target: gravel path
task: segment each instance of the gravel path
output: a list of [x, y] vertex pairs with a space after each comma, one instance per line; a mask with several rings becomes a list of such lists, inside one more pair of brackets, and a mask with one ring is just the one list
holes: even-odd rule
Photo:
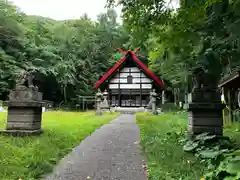
[[44, 180], [88, 180], [86, 179], [95, 180], [146, 180], [143, 170], [142, 166], [144, 158], [140, 154], [139, 143], [139, 129], [136, 123], [136, 116], [132, 114], [123, 114], [114, 120], [109, 124], [103, 126], [99, 129], [89, 136], [76, 147], [70, 154], [60, 161], [60, 162], [54, 170], [54, 172], [48, 177]]

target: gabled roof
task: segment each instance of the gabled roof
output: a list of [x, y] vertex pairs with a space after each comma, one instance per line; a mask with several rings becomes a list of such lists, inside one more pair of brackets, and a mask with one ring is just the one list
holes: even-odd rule
[[233, 86], [236, 87], [240, 87], [240, 83], [239, 85], [240, 79], [240, 70], [236, 70], [234, 71], [230, 74], [229, 74], [222, 79], [219, 84], [218, 87], [230, 86], [233, 87]]
[[96, 82], [95, 87], [95, 88], [99, 88], [99, 86], [107, 80], [113, 73], [117, 71], [122, 64], [128, 59], [126, 58], [130, 56], [133, 61], [143, 70], [148, 77], [155, 81], [155, 83], [159, 85], [162, 89], [165, 89], [165, 86], [161, 79], [158, 78], [153, 72], [148, 69], [146, 65], [139, 60], [136, 55], [136, 53], [140, 50], [138, 49], [134, 51], [127, 50], [129, 51], [124, 52], [120, 49], [118, 49], [121, 53], [125, 55], [125, 56], [121, 58], [119, 62], [118, 62], [108, 71], [102, 76], [100, 80]]

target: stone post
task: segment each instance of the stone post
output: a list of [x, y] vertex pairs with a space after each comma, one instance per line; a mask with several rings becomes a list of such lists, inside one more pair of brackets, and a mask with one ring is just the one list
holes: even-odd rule
[[102, 115], [103, 114], [101, 110], [101, 106], [102, 96], [103, 96], [99, 88], [98, 91], [96, 94], [96, 106], [97, 110], [96, 111], [96, 115]]
[[221, 102], [221, 98], [220, 93], [217, 89], [215, 84], [211, 84], [212, 79], [211, 81], [210, 76], [206, 74], [205, 75], [203, 70], [198, 69], [198, 73], [197, 74], [194, 78], [195, 85], [192, 91], [192, 98], [189, 104], [188, 111], [188, 131], [193, 134], [197, 134], [206, 132], [212, 134], [218, 135], [222, 135], [222, 129], [223, 123], [222, 110], [224, 106]]
[[165, 91], [163, 89], [162, 94], [162, 105], [165, 104]]
[[188, 93], [186, 91], [184, 95], [184, 100], [183, 109], [187, 109], [188, 105]]
[[174, 97], [174, 103], [176, 107], [177, 105], [177, 89], [175, 88], [173, 89]]
[[156, 103], [157, 93], [156, 94], [155, 89], [153, 89], [152, 93], [151, 91], [151, 95], [152, 101], [151, 99], [152, 105], [152, 113], [153, 115], [157, 115]]

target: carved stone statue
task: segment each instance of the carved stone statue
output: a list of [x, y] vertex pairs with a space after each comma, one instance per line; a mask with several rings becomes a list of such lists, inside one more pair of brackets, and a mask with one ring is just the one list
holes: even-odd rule
[[34, 74], [33, 76], [32, 72], [29, 72], [27, 75], [27, 79], [29, 89], [30, 88], [34, 87], [33, 82], [34, 78]]
[[25, 86], [26, 88], [25, 83], [27, 80], [27, 87], [33, 88], [34, 87], [33, 82], [34, 78], [33, 73], [33, 71], [29, 70], [28, 71], [24, 70], [20, 70], [15, 73], [16, 75], [16, 87], [21, 87]]
[[26, 71], [24, 70], [19, 70], [15, 73], [16, 75], [16, 87], [24, 86], [24, 85], [26, 78]]
[[217, 87], [218, 80], [213, 74], [206, 72], [204, 75], [204, 88], [207, 90], [212, 90], [210, 89], [214, 90], [213, 89], [215, 90]]
[[194, 90], [201, 89], [204, 85], [204, 70], [201, 68], [195, 68], [192, 73], [193, 77], [192, 76], [193, 83], [193, 87], [192, 92], [196, 91]]

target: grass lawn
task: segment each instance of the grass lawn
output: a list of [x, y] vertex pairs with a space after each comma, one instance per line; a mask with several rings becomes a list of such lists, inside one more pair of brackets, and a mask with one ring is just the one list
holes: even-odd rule
[[[179, 140], [181, 136], [184, 136], [187, 128], [187, 118], [186, 114], [181, 113], [170, 113], [163, 114], [159, 116], [153, 116], [148, 113], [141, 113], [137, 114], [137, 121], [140, 126], [141, 132], [141, 145], [146, 155], [148, 160], [149, 176], [150, 180], [199, 180], [203, 175], [206, 168], [202, 163], [201, 165], [196, 158], [190, 154], [183, 152], [183, 148]], [[239, 130], [239, 125], [229, 127], [225, 130], [225, 134], [229, 135], [236, 136], [240, 135]], [[233, 135], [233, 128], [236, 131]]]
[[[51, 172], [54, 166], [59, 160], [61, 158], [72, 150], [82, 140], [102, 125], [107, 123], [119, 115], [116, 113], [109, 113], [102, 116], [95, 116], [93, 112], [79, 113], [55, 111], [57, 112], [49, 112], [43, 113], [43, 120], [42, 125], [45, 133], [38, 137], [23, 137], [25, 138], [5, 136], [0, 135], [0, 180], [17, 180], [20, 178], [27, 180], [39, 179], [44, 174]], [[0, 113], [0, 128], [3, 129], [6, 121], [6, 113]]]

